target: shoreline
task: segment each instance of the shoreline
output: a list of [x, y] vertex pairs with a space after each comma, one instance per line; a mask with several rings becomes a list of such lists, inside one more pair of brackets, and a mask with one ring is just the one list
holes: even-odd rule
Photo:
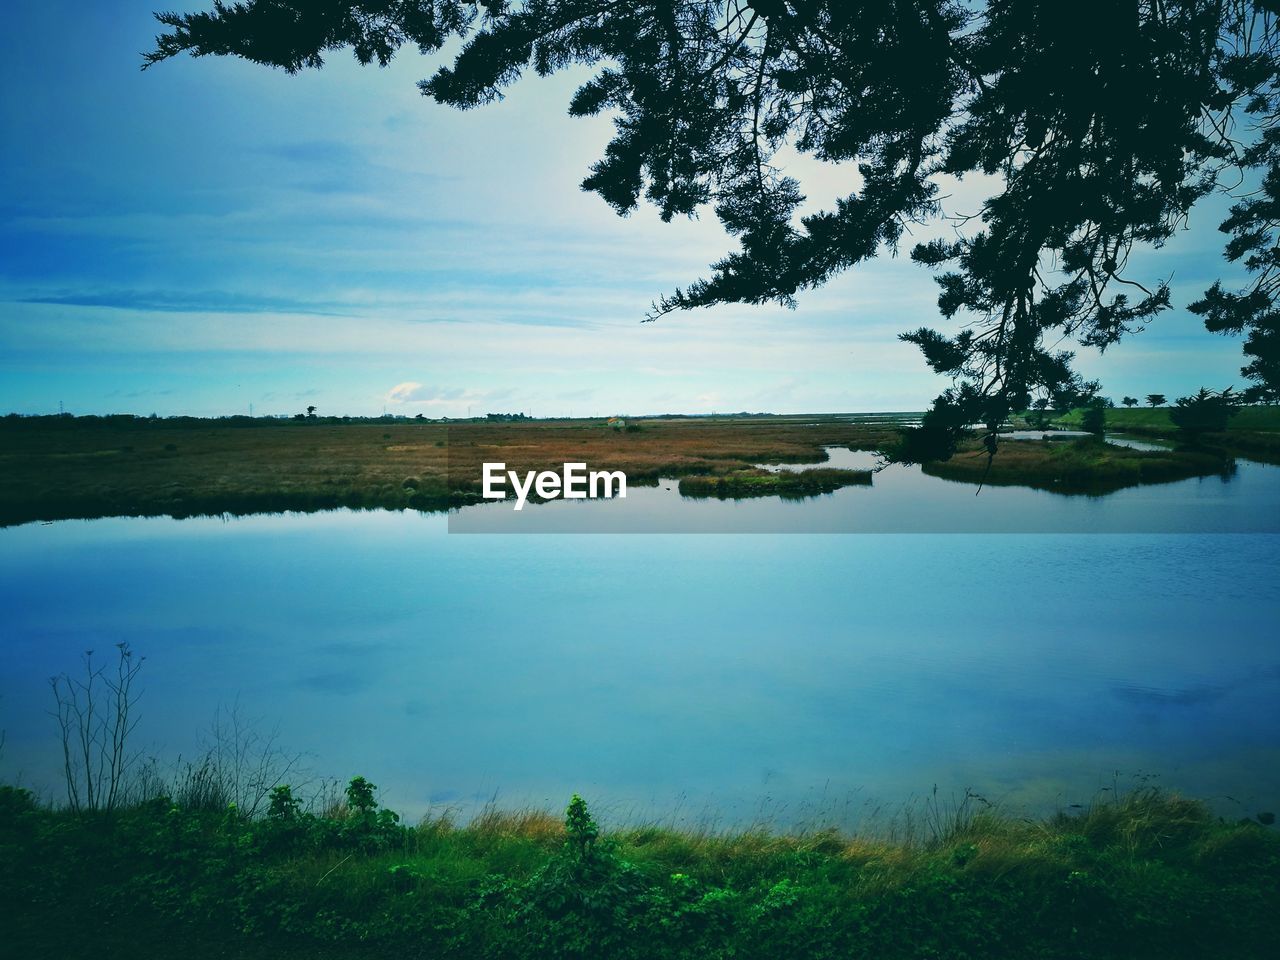
[[[32, 522], [122, 516], [208, 516], [355, 509], [443, 511], [482, 502], [483, 463], [499, 460], [520, 473], [557, 469], [567, 462], [585, 462], [592, 469], [624, 471], [631, 486], [653, 486], [662, 478], [677, 480], [683, 497], [732, 499], [774, 496], [799, 499], [872, 482], [872, 471], [824, 468], [827, 447], [890, 453], [912, 417], [905, 413], [899, 421], [854, 419], [852, 414], [815, 417], [670, 418], [631, 420], [621, 430], [598, 420], [438, 423], [423, 421], [279, 421], [53, 417], [0, 419], [0, 527]], [[925, 474], [954, 481], [1031, 487], [1064, 494], [1105, 494], [1122, 488], [1229, 472], [1233, 455], [1266, 462], [1280, 461], [1280, 433], [1258, 432], [1280, 409], [1251, 410], [1250, 430], [1209, 437], [1201, 448], [1138, 451], [1087, 441], [1004, 441], [989, 469], [986, 454], [972, 440], [949, 460], [922, 464]], [[818, 467], [790, 474], [761, 468], [784, 463]]]

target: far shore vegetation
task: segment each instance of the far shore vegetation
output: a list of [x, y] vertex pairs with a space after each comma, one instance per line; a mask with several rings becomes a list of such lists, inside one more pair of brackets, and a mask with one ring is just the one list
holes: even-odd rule
[[504, 462], [509, 470], [557, 470], [566, 462], [586, 462], [593, 469], [625, 470], [631, 485], [655, 485], [661, 477], [726, 476], [760, 464], [822, 462], [828, 446], [875, 450], [892, 444], [899, 434], [893, 419], [882, 417], [675, 417], [632, 419], [533, 420], [513, 417], [444, 422], [399, 418], [368, 419], [311, 417], [295, 420], [260, 418], [10, 417], [0, 419], [0, 523], [123, 515], [192, 515], [356, 508], [440, 510], [480, 501], [483, 462]]
[[[1233, 454], [1269, 463], [1280, 463], [1280, 405], [1236, 406], [1225, 431], [1210, 434], [1205, 441]], [[1167, 407], [1106, 408], [1104, 412], [1105, 430], [1175, 440], [1181, 432], [1170, 417], [1175, 408]], [[1050, 423], [1069, 429], [1082, 429], [1086, 410], [1079, 409], [1050, 418]]]
[[1229, 474], [1234, 468], [1234, 460], [1222, 450], [1183, 448], [1153, 451], [1134, 450], [1108, 443], [1100, 436], [1064, 440], [1026, 440], [1002, 443], [993, 457], [976, 441], [969, 442], [948, 460], [923, 464], [924, 473], [942, 478], [994, 485], [1017, 485], [1068, 493], [1100, 494], [1138, 485], [1169, 482], [1200, 476]]
[[814, 468], [801, 471], [750, 469], [737, 471], [721, 476], [689, 476], [679, 480], [679, 492], [685, 497], [702, 498], [738, 499], [766, 496], [779, 496], [785, 499], [801, 498], [828, 493], [846, 486], [872, 484], [873, 471], [826, 468]]
[[[292, 419], [101, 416], [0, 417], [0, 525], [46, 520], [111, 516], [185, 516], [322, 510], [339, 508], [438, 511], [479, 502], [483, 462], [502, 461], [512, 470], [556, 470], [565, 462], [585, 462], [595, 469], [624, 470], [631, 485], [656, 484], [661, 476], [680, 479], [680, 492], [689, 497], [816, 496], [845, 486], [870, 484], [871, 472], [821, 468], [828, 447], [879, 452], [891, 458], [918, 414], [772, 416], [748, 415], [538, 420], [514, 414], [445, 422], [403, 417], [365, 418], [317, 417], [313, 411]], [[925, 473], [974, 483], [1027, 485], [1067, 493], [1104, 493], [1127, 486], [1229, 472], [1233, 456], [1280, 463], [1280, 406], [1237, 406], [1223, 430], [1188, 433], [1173, 422], [1170, 408], [1030, 411], [1012, 419], [1009, 426], [1112, 430], [1168, 439], [1168, 450], [1141, 452], [1101, 443], [1001, 442], [993, 459], [980, 446], [978, 433], [949, 460], [925, 462]], [[759, 469], [761, 464], [817, 464], [820, 468], [792, 474]]]

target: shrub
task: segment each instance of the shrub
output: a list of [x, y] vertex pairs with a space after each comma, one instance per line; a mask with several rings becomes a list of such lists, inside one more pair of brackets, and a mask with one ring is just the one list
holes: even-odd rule
[[1084, 410], [1082, 421], [1082, 428], [1086, 431], [1093, 434], [1101, 434], [1105, 431], [1106, 415], [1106, 407], [1102, 402], [1096, 401]]
[[570, 848], [579, 856], [588, 856], [593, 845], [599, 835], [599, 828], [590, 813], [584, 800], [576, 792], [572, 797], [566, 812], [565, 824]]
[[291, 786], [285, 783], [272, 789], [269, 797], [268, 818], [273, 820], [284, 821], [293, 821], [298, 819], [301, 813], [301, 803], [293, 796]]
[[1170, 410], [1170, 419], [1181, 431], [1193, 440], [1205, 433], [1220, 433], [1227, 429], [1229, 419], [1238, 413], [1238, 400], [1231, 387], [1219, 393], [1202, 388], [1194, 396], [1178, 398], [1175, 407]]

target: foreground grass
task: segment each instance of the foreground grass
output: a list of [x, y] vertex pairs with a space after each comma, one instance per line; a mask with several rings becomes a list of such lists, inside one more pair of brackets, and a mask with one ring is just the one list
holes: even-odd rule
[[277, 803], [266, 820], [248, 821], [227, 810], [186, 809], [161, 798], [103, 818], [42, 809], [23, 791], [0, 789], [0, 896], [5, 904], [4, 943], [18, 957], [116, 956], [582, 958], [1067, 958], [1267, 958], [1280, 938], [1280, 838], [1258, 822], [1223, 823], [1198, 803], [1144, 791], [1076, 813], [1033, 822], [993, 814], [959, 815], [914, 844], [859, 839], [828, 832], [783, 836], [761, 832], [703, 835], [658, 828], [635, 828], [601, 835], [576, 797], [565, 823], [544, 813], [488, 813], [462, 828], [441, 817], [407, 829], [385, 810], [347, 807], [316, 817]]
[[635, 429], [615, 430], [598, 420], [452, 423], [448, 425], [413, 421], [288, 421], [237, 419], [44, 418], [0, 418], [0, 525], [42, 520], [131, 515], [185, 516], [347, 508], [441, 510], [479, 500], [483, 462], [504, 462], [510, 470], [559, 470], [565, 462], [585, 462], [593, 469], [625, 470], [631, 484], [656, 483], [659, 477], [722, 476], [761, 463], [819, 462], [827, 445], [879, 450], [896, 439], [898, 431], [888, 422], [859, 423], [836, 417], [720, 419], [648, 419], [630, 424]]
[[1168, 482], [1231, 471], [1233, 461], [1222, 450], [1182, 448], [1156, 451], [1141, 451], [1106, 443], [1100, 438], [1088, 437], [1072, 441], [1012, 441], [1001, 444], [993, 458], [976, 442], [970, 443], [948, 461], [937, 461], [923, 465], [924, 473], [945, 479], [992, 485], [1018, 485], [1064, 493], [1101, 494], [1136, 485]]

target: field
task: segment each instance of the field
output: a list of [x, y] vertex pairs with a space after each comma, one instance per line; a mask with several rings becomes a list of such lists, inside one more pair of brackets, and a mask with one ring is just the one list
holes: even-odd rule
[[[95, 417], [0, 418], [0, 525], [55, 519], [129, 515], [208, 515], [340, 508], [443, 510], [479, 500], [483, 462], [504, 462], [508, 471], [559, 470], [565, 462], [584, 462], [591, 469], [624, 470], [632, 485], [655, 484], [659, 477], [682, 478], [680, 493], [690, 497], [811, 496], [872, 480], [866, 471], [819, 470], [805, 475], [780, 475], [752, 468], [756, 464], [823, 462], [825, 446], [891, 451], [911, 414], [841, 415], [643, 418], [614, 427], [599, 419], [519, 421], [310, 420]], [[1202, 449], [1143, 453], [1088, 444], [1004, 443], [989, 470], [986, 457], [974, 444], [949, 461], [925, 464], [925, 472], [951, 480], [1034, 486], [1059, 492], [1105, 492], [1141, 483], [1163, 482], [1229, 470], [1230, 454], [1280, 463], [1280, 407], [1242, 409], [1227, 433], [1207, 436]], [[1167, 409], [1108, 410], [1110, 428], [1176, 438]], [[1079, 411], [1056, 418], [1059, 426], [1077, 425]]]
[[632, 484], [656, 483], [659, 476], [727, 475], [759, 463], [819, 462], [825, 445], [877, 450], [897, 438], [895, 427], [881, 420], [852, 422], [832, 417], [782, 418], [690, 418], [646, 419], [617, 430], [600, 420], [438, 423], [407, 421], [283, 421], [242, 418], [217, 419], [52, 418], [0, 419], [0, 523], [118, 515], [189, 515], [323, 509], [336, 507], [439, 510], [478, 499], [483, 462], [504, 462], [511, 471], [558, 469], [566, 462], [585, 462], [593, 469], [622, 469]]
[[[1119, 407], [1106, 410], [1106, 425], [1108, 429], [1141, 432], [1157, 432], [1165, 436], [1172, 435], [1176, 430], [1169, 416], [1170, 406], [1156, 408], [1144, 407], [1127, 408]], [[1229, 422], [1229, 432], [1263, 432], [1280, 433], [1280, 406], [1241, 406]], [[1054, 423], [1078, 428], [1082, 421], [1083, 410], [1074, 410], [1069, 413], [1051, 417]]]
[[[1230, 420], [1227, 432], [1210, 436], [1209, 441], [1230, 453], [1270, 463], [1280, 463], [1280, 406], [1241, 406]], [[1122, 408], [1108, 409], [1105, 414], [1106, 430], [1175, 439], [1178, 432], [1170, 418], [1170, 407], [1155, 408]], [[1080, 429], [1083, 421], [1083, 410], [1076, 410], [1050, 419], [1055, 425], [1072, 429]]]
[[267, 816], [249, 820], [209, 795], [194, 803], [161, 795], [107, 815], [49, 810], [19, 789], [0, 787], [0, 894], [5, 904], [4, 941], [14, 956], [54, 959], [169, 956], [179, 943], [183, 957], [436, 958], [719, 958], [836, 957], [915, 958], [1263, 958], [1280, 938], [1280, 844], [1268, 812], [1226, 823], [1197, 803], [1146, 790], [1036, 822], [1002, 815], [977, 798], [928, 805], [895, 837], [855, 837], [824, 829], [786, 836], [760, 829], [735, 834], [688, 832], [656, 826], [602, 830], [576, 797], [565, 815], [489, 811], [462, 827], [442, 815], [408, 828], [364, 790], [313, 814], [277, 790]]

